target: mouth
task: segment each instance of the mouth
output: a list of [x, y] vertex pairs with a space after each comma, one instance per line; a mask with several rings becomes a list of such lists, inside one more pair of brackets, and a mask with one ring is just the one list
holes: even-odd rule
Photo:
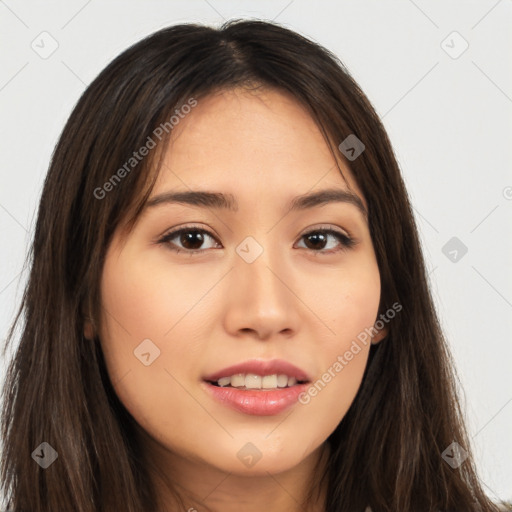
[[216, 380], [205, 381], [214, 386], [235, 388], [241, 390], [259, 390], [264, 391], [289, 388], [297, 385], [306, 384], [308, 380], [299, 380], [293, 376], [285, 374], [259, 375], [252, 373], [243, 374], [239, 373], [230, 376], [222, 377]]
[[311, 381], [308, 375], [297, 367], [285, 361], [280, 360], [266, 361], [253, 360], [226, 368], [203, 378], [205, 389], [213, 399], [228, 407], [244, 414], [264, 416], [276, 415], [296, 404], [300, 395]]

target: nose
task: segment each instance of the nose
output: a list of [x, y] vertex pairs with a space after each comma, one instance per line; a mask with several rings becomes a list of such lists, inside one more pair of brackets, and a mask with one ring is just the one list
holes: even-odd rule
[[279, 260], [279, 255], [275, 254], [272, 256], [265, 246], [263, 253], [253, 262], [249, 263], [237, 255], [235, 259], [235, 264], [230, 276], [230, 291], [226, 306], [225, 325], [226, 330], [236, 337], [251, 336], [259, 340], [268, 340], [280, 337], [291, 337], [297, 332], [301, 313], [300, 309], [301, 303], [296, 294], [298, 286], [297, 279], [290, 268], [283, 259]]

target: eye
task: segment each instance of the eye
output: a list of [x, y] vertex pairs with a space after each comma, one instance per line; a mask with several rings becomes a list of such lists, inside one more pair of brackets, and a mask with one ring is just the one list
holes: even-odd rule
[[[206, 251], [208, 247], [201, 247], [209, 237], [218, 246], [220, 245], [215, 236], [208, 231], [198, 227], [191, 226], [187, 226], [171, 232], [163, 236], [157, 243], [167, 244], [171, 250], [177, 253], [184, 252], [190, 255]], [[304, 248], [309, 249], [313, 252], [328, 254], [348, 249], [354, 246], [356, 242], [346, 234], [333, 229], [318, 228], [310, 231], [301, 236], [301, 240], [304, 239], [307, 241]], [[334, 248], [324, 249], [328, 243], [329, 238], [337, 240], [337, 248], [335, 243]], [[177, 245], [178, 243], [182, 246]]]
[[[188, 226], [189, 227], [184, 227], [164, 235], [157, 243], [168, 244], [170, 249], [178, 253], [185, 252], [190, 255], [202, 252], [206, 249], [204, 248], [199, 249], [204, 242], [206, 238], [211, 238], [212, 240], [216, 240], [214, 236], [209, 232], [198, 227]], [[178, 237], [178, 242], [183, 245], [179, 248], [175, 242], [171, 242]]]
[[[329, 254], [348, 249], [354, 246], [356, 242], [346, 234], [330, 228], [328, 229], [319, 228], [302, 235], [301, 239], [307, 239], [306, 248], [318, 253], [325, 253]], [[328, 242], [329, 238], [333, 238], [338, 241], [338, 248], [336, 245], [328, 250], [324, 250]]]

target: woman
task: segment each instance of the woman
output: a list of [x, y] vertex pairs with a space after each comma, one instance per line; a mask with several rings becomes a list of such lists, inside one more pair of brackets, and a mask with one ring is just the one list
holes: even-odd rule
[[9, 508], [15, 512], [68, 510], [85, 511], [264, 510], [269, 511], [497, 511], [484, 494], [476, 474], [455, 391], [450, 358], [434, 309], [411, 208], [390, 142], [376, 113], [342, 64], [325, 49], [285, 28], [261, 21], [231, 21], [219, 29], [183, 24], [159, 31], [123, 52], [88, 87], [71, 115], [55, 151], [42, 194], [33, 246], [31, 275], [15, 325], [25, 315], [20, 345], [10, 366], [4, 392], [2, 482]]

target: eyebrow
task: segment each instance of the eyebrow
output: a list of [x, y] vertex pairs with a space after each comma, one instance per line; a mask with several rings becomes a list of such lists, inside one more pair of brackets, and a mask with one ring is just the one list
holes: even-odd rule
[[[154, 196], [147, 201], [146, 207], [154, 207], [159, 205], [176, 203], [208, 208], [220, 209], [224, 209], [235, 212], [238, 211], [238, 203], [233, 195], [209, 191], [179, 191], [167, 192]], [[359, 196], [350, 191], [336, 188], [330, 188], [298, 196], [292, 199], [288, 205], [289, 211], [300, 211], [320, 206], [331, 203], [346, 203], [354, 205], [362, 214], [366, 219], [368, 215], [367, 211]]]

